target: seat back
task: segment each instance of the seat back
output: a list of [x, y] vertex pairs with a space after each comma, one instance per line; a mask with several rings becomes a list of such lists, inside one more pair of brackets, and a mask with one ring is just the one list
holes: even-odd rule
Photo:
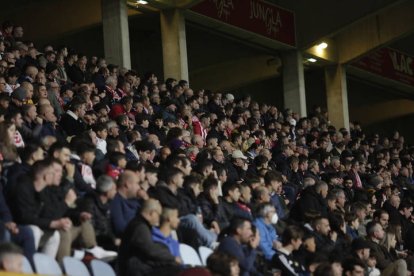
[[92, 260], [91, 263], [91, 267], [93, 276], [116, 276], [116, 275], [112, 267], [108, 264], [102, 261], [98, 260]]
[[37, 274], [50, 275], [62, 275], [62, 271], [59, 265], [55, 259], [45, 254], [41, 253], [35, 253], [33, 257], [35, 269]]
[[199, 253], [202, 264], [205, 266], [207, 265], [207, 259], [213, 252], [213, 250], [209, 248], [204, 246], [200, 246], [198, 249], [198, 253]]
[[66, 274], [66, 275], [73, 276], [90, 276], [90, 274], [85, 264], [79, 260], [75, 258], [67, 256], [63, 258], [63, 267]]
[[182, 260], [184, 265], [198, 266], [202, 266], [201, 260], [200, 259], [195, 249], [190, 246], [186, 244], [182, 244], [182, 242], [179, 246], [179, 248]]
[[29, 261], [24, 255], [23, 258], [22, 270], [24, 274], [34, 274], [34, 272], [32, 266]]

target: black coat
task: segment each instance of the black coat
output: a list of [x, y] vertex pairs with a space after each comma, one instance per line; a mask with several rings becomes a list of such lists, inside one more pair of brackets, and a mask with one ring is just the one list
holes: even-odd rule
[[66, 113], [61, 116], [61, 118], [59, 124], [69, 137], [70, 136], [79, 135], [83, 133], [86, 129], [86, 126], [84, 122], [80, 119], [77, 120], [71, 116]]
[[44, 190], [37, 192], [34, 188], [33, 182], [29, 176], [25, 175], [25, 176], [19, 178], [15, 186], [11, 188], [11, 192], [8, 203], [11, 211], [16, 223], [21, 224], [28, 224], [35, 225], [39, 227], [44, 230], [49, 229], [50, 223], [53, 220], [45, 216], [45, 197]]
[[179, 217], [184, 216], [189, 214], [190, 212], [186, 207], [186, 205], [182, 204], [179, 197], [175, 194], [165, 185], [160, 185], [156, 187], [152, 193], [152, 196], [157, 199], [158, 199], [163, 207], [172, 208], [177, 208], [179, 212]]
[[290, 217], [299, 221], [304, 221], [306, 214], [313, 213], [318, 213], [323, 216], [327, 216], [327, 205], [325, 200], [322, 196], [318, 194], [313, 186], [304, 189], [302, 193], [300, 198], [294, 205], [291, 210]]
[[215, 221], [219, 224], [220, 229], [223, 229], [227, 227], [229, 223], [227, 216], [226, 218], [225, 210], [224, 210], [222, 202], [219, 202], [219, 204], [216, 204], [211, 200], [207, 197], [205, 193], [201, 193], [198, 198], [198, 201], [202, 210], [203, 220], [207, 227], [208, 228], [210, 228], [212, 222]]
[[103, 203], [100, 199], [98, 194], [94, 192], [91, 192], [79, 200], [78, 201], [78, 206], [80, 211], [90, 213], [92, 216], [92, 223], [94, 227], [97, 236], [102, 236], [115, 237], [112, 230], [110, 216], [109, 202]]
[[[120, 275], [131, 275], [132, 270], [135, 275], [146, 275], [156, 268], [167, 266], [175, 265], [175, 258], [164, 244], [153, 242], [151, 231], [152, 227], [139, 213], [129, 224], [124, 232], [119, 252], [119, 263]], [[131, 262], [138, 263], [138, 264], [132, 268]]]

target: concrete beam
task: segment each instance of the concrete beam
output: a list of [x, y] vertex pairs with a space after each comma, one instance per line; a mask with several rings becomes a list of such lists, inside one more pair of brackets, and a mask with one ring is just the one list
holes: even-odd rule
[[185, 25], [185, 21], [182, 10], [178, 9], [173, 9], [169, 10], [164, 10], [160, 12], [161, 33], [162, 43], [163, 59], [164, 77], [167, 78], [171, 77], [180, 80], [180, 79], [189, 80], [188, 75], [187, 46]]
[[402, 1], [386, 9], [382, 10], [375, 14], [367, 17], [346, 28], [333, 37], [337, 44], [338, 56], [338, 61], [340, 64], [352, 62], [354, 60], [369, 52], [392, 42], [402, 37], [414, 32], [414, 18], [413, 14], [414, 10], [414, 1], [410, 0]]
[[385, 120], [396, 118], [411, 114], [414, 114], [414, 101], [405, 99], [399, 99], [375, 104], [371, 104], [364, 106], [355, 108], [351, 108], [350, 112], [352, 120], [360, 121], [363, 125], [368, 125], [381, 122]]
[[278, 76], [281, 65], [280, 59], [272, 56], [265, 55], [263, 56], [247, 57], [218, 64], [199, 69], [192, 70], [190, 74], [191, 86], [195, 88], [208, 88], [214, 91], [221, 90], [232, 90], [255, 82], [264, 80]]
[[327, 101], [328, 113], [329, 119], [333, 125], [339, 128], [345, 127], [343, 128], [349, 129], [349, 121], [348, 98], [347, 94], [346, 73], [346, 68], [342, 65], [333, 65], [325, 68], [325, 81], [326, 87]]

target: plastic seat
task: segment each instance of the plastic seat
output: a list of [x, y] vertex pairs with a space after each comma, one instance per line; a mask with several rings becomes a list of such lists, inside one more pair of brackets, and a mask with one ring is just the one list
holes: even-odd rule
[[92, 260], [91, 263], [91, 267], [93, 276], [116, 276], [116, 275], [112, 267], [108, 264], [102, 261], [98, 260]]
[[63, 260], [63, 267], [66, 274], [66, 275], [73, 276], [90, 276], [90, 274], [85, 264], [79, 260], [72, 257], [64, 257]]
[[22, 270], [24, 274], [34, 274], [34, 272], [32, 266], [29, 261], [24, 255], [23, 258]]
[[202, 263], [195, 249], [190, 246], [186, 244], [180, 244], [179, 247], [180, 252], [183, 263], [183, 264], [193, 266], [202, 266]]
[[209, 248], [204, 246], [200, 246], [198, 249], [198, 252], [202, 263], [205, 267], [207, 264], [207, 259], [213, 252], [213, 250]]
[[61, 275], [63, 274], [61, 269], [59, 265], [55, 259], [49, 256], [42, 253], [35, 253], [33, 259], [34, 259], [34, 263], [35, 269], [37, 274], [50, 275]]

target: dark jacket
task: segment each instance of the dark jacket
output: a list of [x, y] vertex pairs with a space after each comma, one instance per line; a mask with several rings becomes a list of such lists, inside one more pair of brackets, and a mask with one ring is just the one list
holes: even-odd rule
[[229, 222], [230, 221], [231, 221], [233, 217], [245, 218], [251, 220], [252, 220], [252, 217], [250, 213], [240, 208], [238, 204], [237, 203], [229, 202], [224, 199], [222, 201], [224, 212]]
[[152, 196], [160, 201], [160, 202], [163, 207], [172, 208], [177, 208], [179, 212], [179, 217], [184, 216], [190, 213], [190, 212], [186, 207], [184, 204], [182, 204], [177, 194], [175, 194], [165, 185], [160, 185], [156, 187], [155, 186], [154, 192], [153, 190]]
[[9, 200], [9, 206], [11, 210], [16, 223], [21, 224], [28, 224], [35, 225], [39, 227], [44, 230], [49, 229], [50, 223], [53, 220], [45, 216], [45, 199], [44, 190], [38, 192], [35, 190], [33, 182], [30, 177], [25, 175], [25, 176], [20, 178], [14, 187], [12, 188], [11, 193]]
[[377, 266], [381, 271], [388, 267], [392, 262], [390, 254], [385, 247], [380, 245], [376, 243], [371, 240], [366, 240], [369, 244], [370, 248], [370, 254], [376, 258], [377, 262]]
[[180, 201], [180, 204], [184, 206], [182, 208], [187, 210], [189, 212], [187, 213], [195, 214], [197, 213], [199, 206], [197, 200], [197, 199], [192, 192], [192, 191], [182, 188], [178, 190], [178, 197]]
[[236, 241], [234, 237], [228, 236], [221, 242], [217, 250], [218, 251], [230, 255], [238, 259], [240, 270], [240, 276], [256, 275], [260, 274], [256, 270], [255, 266], [254, 266], [256, 258], [256, 250], [249, 248], [246, 246], [242, 245]]
[[[142, 275], [149, 274], [153, 269], [165, 266], [170, 266], [175, 264], [175, 258], [164, 244], [153, 242], [151, 231], [152, 228], [150, 224], [139, 214], [130, 222], [126, 229], [122, 238], [122, 241], [119, 252], [119, 261], [120, 275], [129, 275], [134, 268], [140, 272], [134, 271], [135, 274]], [[131, 265], [132, 258], [140, 265], [136, 265], [133, 269]]]
[[307, 214], [316, 212], [323, 216], [327, 216], [327, 205], [325, 199], [321, 198], [323, 197], [317, 193], [313, 186], [307, 188], [302, 192], [301, 197], [294, 205], [292, 208], [290, 215], [291, 218], [301, 221], [303, 221], [306, 215]]
[[198, 198], [198, 201], [202, 210], [203, 220], [207, 227], [208, 228], [210, 228], [212, 222], [215, 221], [219, 224], [220, 229], [223, 229], [227, 227], [229, 223], [228, 219], [226, 216], [225, 211], [224, 211], [222, 202], [218, 203], [220, 204], [216, 204], [211, 200], [207, 197], [205, 193], [201, 193]]
[[92, 216], [92, 223], [94, 227], [97, 236], [103, 236], [114, 237], [111, 225], [110, 216], [110, 206], [109, 202], [103, 203], [100, 199], [98, 193], [93, 192], [86, 195], [78, 201], [78, 204], [80, 211], [90, 213]]
[[114, 232], [117, 236], [121, 236], [130, 221], [135, 217], [137, 212], [140, 208], [140, 204], [138, 199], [126, 199], [122, 197], [118, 192], [110, 204], [111, 221]]
[[80, 119], [77, 120], [71, 116], [66, 113], [62, 115], [59, 123], [62, 128], [66, 133], [69, 136], [79, 135], [81, 134], [86, 130], [86, 126], [84, 122]]

